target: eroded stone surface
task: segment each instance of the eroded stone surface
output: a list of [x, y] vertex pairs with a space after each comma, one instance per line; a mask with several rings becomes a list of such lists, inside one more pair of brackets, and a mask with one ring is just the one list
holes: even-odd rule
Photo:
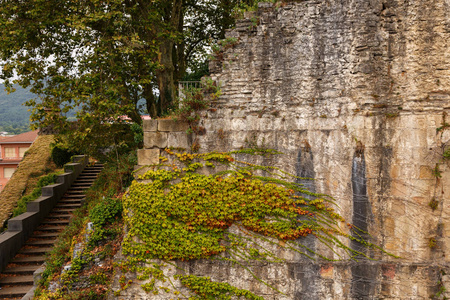
[[[219, 281], [224, 280], [240, 288], [247, 288], [268, 299], [430, 299], [439, 292], [441, 271], [449, 272], [449, 229], [450, 169], [447, 161], [442, 160], [442, 151], [449, 147], [450, 129], [439, 130], [450, 110], [450, 2], [446, 0], [425, 0], [419, 1], [343, 0], [310, 1], [287, 4], [276, 9], [264, 3], [254, 16], [258, 18], [257, 26], [249, 19], [242, 20], [226, 35], [238, 38], [239, 43], [224, 53], [224, 60], [210, 63], [213, 78], [221, 83], [222, 95], [205, 114], [200, 124], [206, 129], [206, 134], [198, 137], [201, 152], [233, 150], [253, 146], [273, 148], [286, 154], [269, 162], [292, 173], [302, 169], [297, 165], [299, 153], [307, 144], [311, 152], [316, 191], [332, 195], [339, 205], [338, 211], [348, 220], [354, 219], [352, 180], [352, 161], [357, 151], [364, 151], [365, 172], [370, 213], [365, 219], [373, 242], [401, 258], [397, 259], [379, 252], [368, 253], [379, 261], [312, 262], [280, 250], [287, 260], [287, 264], [256, 266], [255, 272], [287, 295], [281, 295], [261, 284], [238, 267], [206, 261], [184, 263], [189, 273], [207, 276]], [[318, 245], [318, 252], [334, 256], [331, 251]], [[439, 203], [434, 211], [428, 204], [433, 198]], [[169, 299], [173, 296], [148, 296], [148, 299]], [[137, 285], [131, 295], [144, 295]], [[429, 247], [432, 237], [436, 242], [436, 247]], [[450, 284], [446, 276], [443, 285]]]

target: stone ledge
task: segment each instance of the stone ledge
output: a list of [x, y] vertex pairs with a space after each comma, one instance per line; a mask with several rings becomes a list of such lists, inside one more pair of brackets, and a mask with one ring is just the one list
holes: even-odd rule
[[158, 127], [158, 120], [144, 120], [143, 123], [143, 131], [146, 132], [153, 132], [157, 131]]

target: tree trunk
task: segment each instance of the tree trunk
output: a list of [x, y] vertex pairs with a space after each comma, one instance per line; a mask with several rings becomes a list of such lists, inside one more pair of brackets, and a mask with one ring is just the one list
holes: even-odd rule
[[148, 84], [144, 86], [144, 90], [143, 95], [146, 100], [146, 105], [147, 111], [151, 117], [152, 118], [154, 118], [158, 117], [158, 113], [156, 104], [156, 100], [155, 95], [153, 92], [153, 86], [150, 84]]
[[[159, 47], [160, 51], [159, 56], [159, 62], [162, 67], [156, 74], [160, 95], [159, 103], [160, 113], [161, 114], [165, 113], [171, 106], [175, 98], [175, 81], [174, 83], [175, 70], [173, 56], [173, 52], [175, 43], [174, 39], [170, 38], [162, 41]], [[178, 30], [180, 18], [183, 18], [182, 7], [183, 0], [173, 0], [171, 8], [166, 10], [166, 14], [162, 19], [167, 20], [168, 24], [174, 32], [180, 34]]]
[[173, 102], [175, 94], [174, 77], [174, 72], [173, 59], [172, 57], [174, 42], [170, 40], [167, 40], [162, 42], [160, 49], [159, 63], [161, 64], [162, 68], [156, 72], [159, 91], [160, 92], [159, 99], [159, 106], [161, 113], [166, 112]]

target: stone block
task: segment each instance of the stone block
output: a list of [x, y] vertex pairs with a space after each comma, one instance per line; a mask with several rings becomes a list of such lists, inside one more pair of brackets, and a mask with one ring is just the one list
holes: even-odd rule
[[146, 132], [152, 132], [157, 131], [158, 127], [158, 120], [144, 120], [143, 123], [143, 131]]
[[191, 142], [191, 135], [190, 135], [185, 132], [170, 132], [172, 133], [168, 133], [167, 146], [168, 147], [190, 149], [192, 143]]
[[138, 165], [150, 165], [159, 164], [160, 149], [140, 149], [138, 150], [137, 151], [138, 161]]
[[189, 127], [188, 123], [184, 122], [169, 119], [165, 120], [158, 120], [158, 131], [167, 132], [185, 132]]
[[162, 148], [166, 148], [167, 146], [168, 134], [163, 132], [144, 132], [144, 148], [151, 148], [155, 147]]

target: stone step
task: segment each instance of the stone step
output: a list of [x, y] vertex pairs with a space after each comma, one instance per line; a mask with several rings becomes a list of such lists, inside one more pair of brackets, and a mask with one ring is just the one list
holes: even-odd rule
[[2, 278], [0, 278], [0, 284], [1, 286], [10, 285], [32, 285], [34, 282], [33, 276], [31, 275], [25, 275], [23, 276], [10, 276]]
[[44, 263], [45, 259], [45, 256], [43, 255], [37, 255], [33, 256], [16, 256], [11, 262], [11, 263], [16, 264], [40, 264]]
[[18, 265], [20, 266], [11, 267], [7, 267], [3, 272], [3, 274], [16, 274], [31, 275], [41, 266], [37, 265]]
[[97, 165], [87, 166], [83, 169], [88, 171], [95, 170], [101, 170], [103, 167], [103, 165], [101, 164]]
[[82, 201], [80, 200], [61, 200], [63, 201], [59, 201], [58, 204], [76, 204], [81, 205]]
[[77, 199], [85, 197], [85, 193], [83, 192], [78, 191], [68, 190], [65, 195], [61, 198], [61, 200], [68, 199]]
[[32, 247], [34, 248], [29, 248], [21, 249], [19, 252], [19, 254], [36, 255], [43, 255], [49, 252], [54, 248], [52, 247]]
[[[77, 179], [78, 180], [74, 181], [74, 184], [87, 183], [92, 183], [96, 180], [93, 178], [86, 178], [82, 176], [84, 175], [80, 175]], [[96, 178], [98, 174], [92, 175], [88, 175]]]
[[70, 223], [70, 219], [66, 218], [47, 218], [40, 224], [43, 225], [52, 225], [59, 224], [68, 225]]
[[74, 203], [70, 204], [71, 203], [67, 204], [64, 203], [60, 204], [58, 203], [55, 207], [56, 209], [61, 208], [78, 208], [82, 206], [79, 204]]
[[33, 285], [22, 285], [24, 286], [20, 286], [8, 287], [0, 289], [0, 299], [4, 299], [4, 300], [12, 298], [18, 298], [22, 297], [29, 291], [33, 288]]
[[34, 240], [28, 241], [27, 240], [26, 245], [35, 246], [53, 246], [55, 244], [56, 240], [57, 239], [36, 239]]
[[84, 179], [88, 178], [97, 177], [100, 172], [101, 171], [91, 171], [87, 172], [83, 172], [82, 174], [80, 174], [78, 179]]
[[90, 187], [93, 181], [92, 179], [91, 181], [87, 182], [80, 181], [76, 182], [74, 182], [70, 188], [79, 187]]
[[87, 190], [90, 186], [90, 185], [88, 186], [72, 186], [70, 189], [70, 191], [74, 192], [77, 191], [77, 192], [79, 191], [83, 191]]
[[97, 174], [87, 174], [83, 175], [80, 175], [79, 180], [90, 180], [95, 181], [96, 178], [97, 180]]
[[58, 232], [64, 229], [66, 227], [64, 226], [44, 226], [40, 225], [36, 230], [36, 231], [49, 232]]
[[70, 209], [64, 208], [56, 208], [55, 206], [54, 210], [55, 212], [62, 213], [72, 214], [75, 210], [76, 209], [72, 209], [68, 208]]
[[21, 299], [33, 286], [33, 273], [45, 262], [45, 254], [52, 250], [59, 234], [69, 223], [73, 212], [81, 206], [85, 196], [84, 192], [94, 183], [103, 166], [96, 165], [96, 166], [87, 167], [50, 213], [41, 225], [33, 232], [33, 236], [28, 240], [26, 244], [13, 259], [10, 264], [0, 276], [0, 299]]
[[60, 232], [51, 232], [35, 231], [33, 234], [33, 238], [46, 239], [52, 239], [58, 237], [59, 233]]
[[77, 193], [78, 194], [70, 194], [70, 195], [68, 194], [64, 195], [64, 197], [60, 200], [80, 200], [85, 197], [85, 194], [81, 194]]
[[71, 218], [71, 215], [69, 214], [53, 213], [52, 213], [48, 216], [46, 217], [49, 219], [66, 219], [66, 220]]

